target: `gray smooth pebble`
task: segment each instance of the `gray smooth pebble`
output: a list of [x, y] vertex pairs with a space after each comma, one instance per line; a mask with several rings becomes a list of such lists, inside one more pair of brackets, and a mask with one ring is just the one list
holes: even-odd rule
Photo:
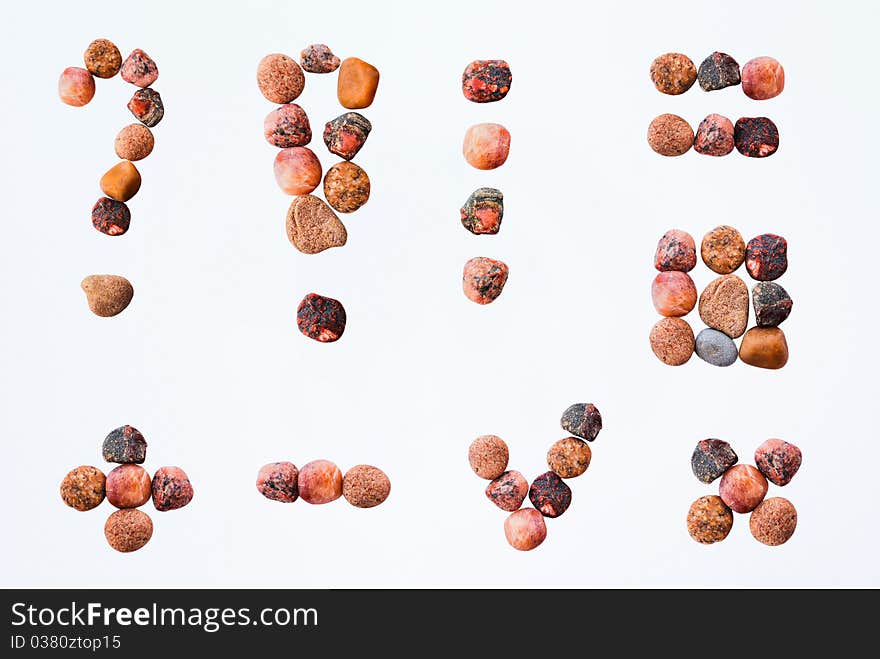
[[724, 367], [732, 365], [738, 359], [738, 350], [733, 340], [724, 333], [714, 329], [706, 328], [697, 335], [695, 343], [695, 351], [698, 357], [712, 365]]

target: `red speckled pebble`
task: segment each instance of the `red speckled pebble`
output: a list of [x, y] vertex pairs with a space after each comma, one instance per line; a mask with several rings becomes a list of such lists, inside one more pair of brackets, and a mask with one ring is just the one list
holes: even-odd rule
[[152, 497], [155, 508], [160, 511], [168, 511], [182, 508], [191, 502], [194, 493], [192, 485], [186, 473], [178, 467], [172, 466], [160, 467], [155, 473], [152, 482]]
[[791, 481], [801, 466], [802, 460], [801, 450], [796, 446], [780, 439], [769, 439], [760, 445], [755, 453], [755, 461], [758, 469], [768, 480], [779, 486], [785, 486]]
[[149, 87], [158, 77], [158, 69], [156, 64], [142, 49], [134, 49], [122, 64], [121, 71], [121, 77], [126, 81], [139, 87], [144, 88]]
[[293, 503], [298, 497], [298, 470], [292, 462], [276, 462], [264, 465], [258, 472], [256, 486], [259, 492], [268, 499], [285, 503]]
[[306, 112], [298, 105], [293, 103], [283, 105], [269, 113], [264, 121], [264, 134], [266, 139], [271, 145], [281, 148], [286, 148], [306, 145], [311, 141], [312, 135], [309, 121]]
[[464, 267], [462, 280], [464, 294], [469, 300], [482, 305], [489, 304], [499, 297], [508, 279], [509, 269], [505, 263], [485, 257], [476, 257], [467, 261]]
[[699, 124], [694, 140], [694, 150], [700, 154], [718, 157], [728, 155], [734, 148], [734, 126], [730, 119], [719, 114], [710, 114]]
[[681, 230], [673, 229], [666, 232], [660, 240], [655, 253], [655, 268], [659, 271], [675, 271], [688, 272], [696, 266], [696, 256], [695, 241], [690, 234]]
[[528, 493], [529, 484], [520, 472], [512, 470], [505, 472], [490, 482], [485, 491], [486, 497], [502, 510], [509, 512], [515, 511], [519, 509]]

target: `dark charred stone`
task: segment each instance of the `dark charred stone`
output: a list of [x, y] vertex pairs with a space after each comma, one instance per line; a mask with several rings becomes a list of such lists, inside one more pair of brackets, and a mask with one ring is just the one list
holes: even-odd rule
[[92, 210], [91, 214], [93, 226], [99, 231], [107, 235], [115, 236], [124, 234], [130, 226], [131, 214], [125, 203], [106, 197], [102, 197], [97, 201]]
[[569, 486], [553, 471], [548, 471], [535, 478], [529, 490], [529, 498], [532, 504], [543, 516], [554, 518], [563, 514], [571, 504], [572, 492]]
[[793, 304], [792, 299], [783, 287], [773, 282], [760, 282], [753, 287], [752, 298], [756, 319], [756, 324], [760, 327], [777, 327], [789, 317]]
[[304, 297], [297, 310], [297, 324], [300, 331], [306, 336], [320, 342], [334, 342], [342, 336], [346, 325], [346, 313], [344, 307], [338, 300], [311, 293]]
[[593, 441], [597, 436], [602, 428], [602, 420], [599, 411], [593, 404], [587, 403], [578, 403], [570, 406], [565, 410], [561, 418], [561, 427], [567, 432], [588, 441]]
[[787, 271], [787, 241], [783, 237], [773, 234], [763, 234], [750, 240], [746, 247], [745, 261], [747, 270], [752, 278], [759, 281], [771, 281], [780, 277]]
[[499, 189], [484, 187], [476, 190], [471, 194], [460, 211], [462, 225], [473, 234], [497, 234], [500, 229], [500, 225], [503, 218], [503, 194]]
[[704, 483], [709, 484], [721, 476], [731, 467], [737, 463], [738, 457], [728, 442], [717, 439], [707, 439], [699, 442], [694, 450], [691, 460], [692, 470], [697, 479]]
[[779, 132], [773, 121], [765, 117], [757, 117], [751, 118], [743, 117], [737, 120], [734, 129], [734, 140], [737, 150], [745, 156], [759, 158], [768, 157], [777, 151], [779, 144]]
[[129, 463], [139, 464], [145, 462], [147, 443], [142, 434], [134, 427], [127, 425], [118, 428], [110, 432], [103, 442], [102, 452], [105, 461], [124, 464]]
[[356, 112], [348, 112], [334, 119], [326, 124], [323, 134], [323, 140], [330, 151], [346, 160], [352, 160], [365, 143], [372, 129], [371, 124], [367, 118]]
[[470, 63], [466, 68], [462, 76], [462, 90], [466, 99], [478, 103], [487, 103], [502, 100], [507, 94], [512, 83], [512, 75], [508, 63], [503, 60], [477, 60]]
[[741, 80], [739, 65], [734, 58], [727, 54], [715, 51], [700, 64], [697, 75], [697, 79], [700, 86], [704, 91], [713, 91], [740, 84]]

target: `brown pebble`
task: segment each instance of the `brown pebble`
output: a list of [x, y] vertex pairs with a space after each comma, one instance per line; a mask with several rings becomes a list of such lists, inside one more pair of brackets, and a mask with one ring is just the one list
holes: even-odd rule
[[343, 161], [332, 166], [326, 173], [323, 183], [323, 191], [328, 204], [341, 213], [350, 213], [356, 211], [369, 200], [370, 192], [370, 180], [366, 172], [359, 166], [353, 162]]
[[101, 317], [111, 317], [120, 313], [129, 305], [134, 293], [131, 283], [125, 277], [113, 275], [92, 275], [83, 279], [81, 286], [86, 295], [89, 306], [92, 312]]
[[122, 64], [122, 59], [120, 51], [113, 42], [106, 39], [96, 39], [89, 44], [84, 54], [84, 60], [86, 68], [90, 73], [96, 77], [104, 79], [110, 78], [116, 75], [119, 71]]
[[298, 63], [291, 58], [282, 54], [271, 54], [266, 56], [259, 62], [257, 72], [257, 84], [264, 97], [273, 103], [282, 104], [290, 103], [302, 93], [306, 79]]
[[731, 530], [733, 523], [733, 516], [731, 511], [719, 496], [713, 495], [708, 495], [699, 498], [691, 504], [687, 517], [687, 528], [689, 533], [694, 540], [702, 544], [711, 544], [725, 539]]
[[137, 161], [146, 158], [152, 151], [154, 147], [154, 138], [152, 133], [149, 128], [142, 124], [131, 124], [123, 128], [117, 135], [114, 144], [116, 154], [124, 160], [133, 161]]
[[658, 91], [665, 94], [676, 95], [684, 93], [693, 85], [697, 78], [697, 70], [692, 60], [684, 54], [678, 53], [668, 53], [655, 58], [650, 68], [650, 77]]
[[364, 61], [353, 57], [344, 60], [339, 69], [337, 84], [337, 94], [340, 104], [347, 109], [361, 109], [370, 106], [374, 99], [377, 89], [380, 75], [378, 69]]
[[764, 501], [752, 512], [749, 522], [750, 531], [755, 539], [768, 546], [780, 546], [789, 540], [795, 532], [797, 524], [797, 512], [792, 503], [783, 497], [773, 497]]
[[574, 478], [584, 473], [590, 465], [591, 457], [591, 449], [585, 441], [574, 437], [569, 437], [557, 441], [552, 445], [547, 454], [547, 461], [549, 468], [562, 478]]
[[513, 470], [503, 472], [499, 477], [490, 482], [485, 491], [486, 497], [502, 510], [511, 512], [519, 509], [528, 493], [529, 484], [521, 473]]
[[63, 480], [60, 487], [61, 497], [65, 504], [79, 511], [89, 511], [102, 503], [105, 497], [105, 488], [106, 478], [102, 471], [92, 466], [79, 466], [68, 473]]
[[148, 515], [141, 510], [133, 509], [124, 509], [116, 511], [109, 516], [105, 524], [104, 532], [107, 541], [113, 549], [125, 553], [135, 551], [145, 546], [151, 538], [153, 530], [152, 521]]
[[701, 245], [701, 257], [707, 267], [719, 274], [730, 274], [741, 266], [745, 258], [745, 243], [740, 233], [733, 227], [723, 225], [715, 228], [704, 236]]
[[504, 526], [505, 536], [509, 544], [515, 549], [522, 551], [529, 551], [539, 546], [546, 538], [547, 531], [545, 522], [542, 515], [536, 510], [532, 508], [525, 508], [512, 513], [505, 521]]
[[131, 162], [125, 160], [120, 162], [107, 171], [100, 180], [100, 188], [107, 196], [118, 201], [126, 202], [136, 195], [141, 185], [141, 177], [137, 169]]
[[699, 301], [699, 314], [704, 323], [709, 327], [723, 332], [731, 338], [737, 338], [745, 332], [748, 323], [749, 313], [749, 292], [746, 283], [736, 275], [731, 274], [719, 277], [708, 284], [700, 296]]
[[785, 335], [780, 328], [769, 328], [753, 327], [747, 331], [740, 345], [739, 356], [742, 361], [752, 366], [769, 369], [780, 369], [787, 363], [789, 354]]
[[658, 154], [671, 157], [682, 155], [691, 149], [694, 141], [694, 133], [692, 127], [682, 117], [668, 113], [657, 116], [649, 125], [647, 139], [650, 147]]
[[388, 476], [379, 468], [368, 465], [358, 465], [348, 470], [343, 478], [342, 491], [343, 496], [351, 505], [361, 508], [371, 508], [379, 505], [387, 499], [390, 493], [391, 485]]
[[654, 325], [651, 331], [649, 339], [652, 350], [657, 357], [665, 364], [673, 366], [679, 366], [687, 363], [693, 354], [695, 345], [695, 339], [693, 331], [689, 323], [681, 318], [663, 318]]
[[117, 508], [136, 508], [141, 506], [150, 499], [152, 492], [152, 482], [148, 472], [140, 465], [129, 463], [120, 465], [109, 472], [106, 482], [106, 495], [109, 502]]
[[494, 435], [483, 435], [473, 441], [469, 448], [469, 463], [475, 474], [481, 478], [488, 480], [493, 480], [497, 478], [506, 470], [509, 459], [509, 451], [507, 445], [501, 438]]
[[303, 195], [295, 198], [288, 209], [286, 220], [286, 230], [289, 241], [300, 251], [306, 254], [315, 254], [332, 247], [345, 246], [347, 239], [347, 233], [345, 227], [336, 215], [323, 200], [312, 195]]

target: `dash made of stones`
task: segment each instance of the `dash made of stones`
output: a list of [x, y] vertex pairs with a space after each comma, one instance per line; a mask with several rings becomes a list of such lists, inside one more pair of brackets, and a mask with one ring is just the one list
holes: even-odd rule
[[748, 61], [741, 67], [731, 55], [717, 51], [704, 58], [698, 69], [687, 55], [674, 52], [666, 53], [655, 58], [651, 64], [649, 73], [652, 83], [659, 92], [669, 95], [679, 95], [685, 93], [697, 82], [702, 90], [708, 92], [720, 90], [740, 85], [744, 94], [754, 100], [769, 100], [781, 94], [785, 85], [785, 75], [783, 67], [776, 59], [766, 56], [757, 57]]

